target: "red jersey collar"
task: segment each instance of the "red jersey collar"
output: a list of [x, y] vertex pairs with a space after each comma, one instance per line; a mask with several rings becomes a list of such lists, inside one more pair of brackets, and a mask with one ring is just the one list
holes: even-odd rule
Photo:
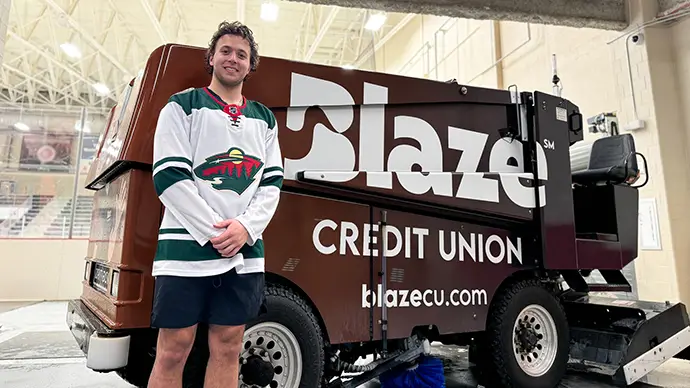
[[242, 105], [232, 104], [228, 104], [224, 102], [220, 96], [219, 96], [208, 87], [204, 87], [203, 90], [218, 104], [222, 107], [224, 112], [233, 116], [237, 114], [232, 114], [233, 108], [237, 108], [234, 110], [239, 111], [245, 108], [247, 101], [245, 96], [242, 96]]

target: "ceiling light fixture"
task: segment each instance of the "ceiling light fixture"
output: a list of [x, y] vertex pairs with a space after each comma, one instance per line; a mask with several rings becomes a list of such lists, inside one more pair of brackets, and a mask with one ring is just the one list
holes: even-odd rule
[[351, 70], [356, 68], [353, 65], [347, 64], [340, 67], [344, 68], [342, 69]]
[[262, 3], [260, 16], [262, 20], [267, 21], [276, 21], [278, 16], [278, 11], [279, 9], [277, 4], [270, 2]]
[[104, 84], [99, 82], [100, 83], [95, 83], [92, 85], [93, 87], [99, 95], [104, 96], [110, 93], [110, 89]]
[[[82, 129], [81, 124], [81, 120], [77, 120], [75, 123], [74, 130], [78, 132], [80, 132]], [[84, 131], [82, 132], [88, 133], [92, 132], [91, 131], [89, 123], [88, 122], [84, 124]]]
[[30, 129], [30, 127], [26, 124], [20, 121], [18, 122], [17, 122], [13, 125], [17, 130], [24, 131], [29, 131]]
[[364, 28], [370, 31], [378, 31], [383, 26], [386, 21], [387, 17], [385, 13], [375, 13], [377, 14], [372, 14], [367, 21]]
[[72, 58], [80, 58], [82, 55], [80, 49], [75, 45], [71, 43], [64, 43], [60, 45], [60, 47], [64, 53], [68, 56]]

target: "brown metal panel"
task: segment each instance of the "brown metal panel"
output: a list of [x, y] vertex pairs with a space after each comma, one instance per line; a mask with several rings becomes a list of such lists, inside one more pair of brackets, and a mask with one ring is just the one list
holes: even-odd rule
[[[501, 283], [517, 271], [536, 267], [534, 258], [535, 248], [529, 233], [492, 228], [461, 222], [397, 211], [388, 211], [386, 216], [389, 254], [387, 258], [388, 330], [388, 338], [403, 338], [409, 336], [415, 327], [436, 326], [440, 334], [480, 331], [484, 329], [488, 311], [488, 306]], [[380, 229], [375, 246], [379, 254], [374, 261], [374, 268], [377, 273], [381, 268], [382, 235]], [[375, 208], [373, 212], [374, 223], [381, 221], [381, 208]], [[381, 316], [382, 299], [375, 306], [377, 319]], [[381, 329], [376, 324], [375, 339], [381, 339]], [[377, 276], [375, 280], [375, 293], [382, 279]], [[352, 294], [359, 285], [352, 283], [349, 287]], [[367, 302], [373, 302], [370, 296]]]

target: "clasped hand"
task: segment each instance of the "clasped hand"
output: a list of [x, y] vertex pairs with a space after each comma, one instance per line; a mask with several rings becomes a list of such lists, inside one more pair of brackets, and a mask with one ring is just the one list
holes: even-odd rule
[[213, 226], [217, 228], [226, 228], [226, 230], [220, 235], [210, 240], [216, 250], [218, 250], [223, 257], [231, 257], [237, 254], [238, 252], [246, 242], [248, 238], [248, 233], [243, 225], [238, 221], [234, 219], [230, 219], [219, 222]]

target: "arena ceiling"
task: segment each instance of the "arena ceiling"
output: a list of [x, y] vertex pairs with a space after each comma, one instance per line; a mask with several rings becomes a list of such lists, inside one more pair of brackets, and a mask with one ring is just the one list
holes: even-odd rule
[[66, 111], [77, 109], [83, 105], [102, 110], [112, 106], [123, 87], [142, 68], [151, 52], [164, 43], [173, 42], [205, 47], [221, 20], [242, 20], [253, 29], [262, 55], [266, 55], [340, 66], [354, 66], [363, 59], [358, 53], [372, 52], [372, 41], [382, 42], [410, 21], [415, 15], [373, 12], [363, 9], [280, 1], [267, 6], [258, 0], [12, 0], [0, 80], [0, 102], [4, 105], [33, 109]]
[[[260, 53], [266, 55], [340, 66], [358, 66], [419, 13], [481, 19], [502, 19], [622, 30], [627, 26], [624, 0], [424, 0], [311, 0], [307, 2], [268, 0], [12, 0], [0, 78], [0, 105], [23, 109], [40, 109], [44, 111], [74, 111], [84, 105], [95, 111], [103, 112], [113, 104], [123, 87], [143, 66], [149, 53], [168, 41], [205, 47], [219, 21], [239, 19], [252, 27], [260, 45]], [[677, 8], [684, 1], [672, 0], [658, 0], [662, 11]]]

